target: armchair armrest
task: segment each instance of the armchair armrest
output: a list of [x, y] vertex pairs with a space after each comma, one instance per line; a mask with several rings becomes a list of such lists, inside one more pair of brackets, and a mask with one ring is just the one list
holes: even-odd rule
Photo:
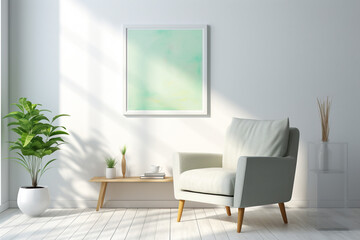
[[222, 154], [206, 153], [188, 153], [180, 152], [175, 154], [174, 167], [178, 165], [178, 168], [179, 174], [188, 170], [201, 168], [218, 167], [222, 167]]
[[294, 179], [296, 166], [296, 159], [290, 156], [284, 157], [248, 157], [244, 156], [239, 158], [237, 168], [234, 195], [234, 206], [239, 208], [253, 206], [284, 202], [291, 200]]
[[178, 186], [179, 186], [178, 181], [181, 173], [192, 169], [204, 168], [217, 167], [222, 167], [222, 154], [206, 153], [188, 153], [179, 152], [174, 155], [173, 169], [173, 178], [175, 198], [178, 198], [177, 195], [180, 190]]

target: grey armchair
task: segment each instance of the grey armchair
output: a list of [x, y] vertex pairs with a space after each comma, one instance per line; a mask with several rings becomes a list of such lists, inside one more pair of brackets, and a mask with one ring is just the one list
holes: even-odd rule
[[224, 154], [198, 153], [177, 153], [174, 160], [173, 173], [175, 198], [179, 200], [178, 216], [177, 221], [181, 220], [185, 200], [221, 205], [225, 206], [227, 214], [231, 216], [230, 207], [238, 208], [237, 232], [241, 232], [244, 213], [246, 207], [278, 203], [284, 223], [288, 223], [284, 203], [291, 199], [296, 166], [299, 140], [299, 131], [295, 128], [289, 128], [288, 119], [273, 121], [263, 121], [233, 118], [232, 122], [226, 133]]

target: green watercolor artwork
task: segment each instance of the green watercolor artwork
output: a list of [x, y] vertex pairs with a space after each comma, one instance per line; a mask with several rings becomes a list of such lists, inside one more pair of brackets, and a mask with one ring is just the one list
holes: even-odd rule
[[155, 29], [147, 28], [143, 29], [133, 28], [128, 28], [126, 34], [126, 110], [130, 113], [156, 114], [157, 113], [165, 114], [188, 113], [202, 113], [206, 112], [205, 106], [206, 96], [206, 72], [204, 74], [204, 69], [206, 70], [206, 61], [204, 51], [204, 29]]

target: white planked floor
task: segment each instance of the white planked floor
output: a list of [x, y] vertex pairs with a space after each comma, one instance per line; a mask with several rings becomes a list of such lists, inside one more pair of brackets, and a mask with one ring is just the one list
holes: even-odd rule
[[49, 209], [39, 218], [30, 218], [24, 215], [17, 209], [9, 209], [0, 214], [0, 239], [44, 239], [48, 240], [55, 239], [151, 239], [159, 240], [168, 239], [245, 239], [293, 240], [312, 239], [318, 240], [325, 239], [333, 240], [342, 239], [360, 239], [360, 209], [323, 209], [287, 208], [289, 224], [283, 224], [279, 209], [268, 207], [264, 208], [246, 208], [242, 233], [236, 233], [236, 209], [232, 209], [233, 216], [228, 217], [224, 208], [213, 208], [199, 209], [185, 208], [181, 223], [176, 223], [177, 209], [147, 209], [143, 208], [137, 209], [101, 209], [98, 213], [93, 209]]

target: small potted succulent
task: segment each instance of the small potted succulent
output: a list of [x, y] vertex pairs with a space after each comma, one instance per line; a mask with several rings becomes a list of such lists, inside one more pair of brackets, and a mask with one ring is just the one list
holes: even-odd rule
[[49, 194], [47, 186], [40, 186], [39, 182], [44, 173], [49, 169], [50, 164], [56, 160], [48, 157], [60, 149], [59, 146], [65, 142], [60, 135], [68, 135], [65, 127], [61, 126], [55, 125], [55, 121], [62, 116], [70, 116], [66, 114], [57, 115], [50, 119], [43, 112], [52, 112], [45, 109], [39, 109], [40, 104], [34, 104], [25, 98], [20, 98], [18, 102], [14, 104], [18, 107], [18, 111], [11, 112], [4, 117], [15, 119], [7, 125], [12, 127], [11, 130], [17, 134], [18, 138], [14, 141], [10, 143], [10, 150], [16, 152], [16, 157], [12, 158], [19, 164], [24, 167], [29, 174], [33, 185], [20, 187], [18, 194], [17, 201], [18, 206], [23, 213], [29, 216], [38, 216], [46, 210], [50, 202]]
[[107, 165], [106, 172], [106, 178], [115, 178], [116, 176], [116, 170], [115, 165], [117, 164], [117, 160], [116, 162], [115, 158], [109, 157], [105, 159], [106, 165]]

